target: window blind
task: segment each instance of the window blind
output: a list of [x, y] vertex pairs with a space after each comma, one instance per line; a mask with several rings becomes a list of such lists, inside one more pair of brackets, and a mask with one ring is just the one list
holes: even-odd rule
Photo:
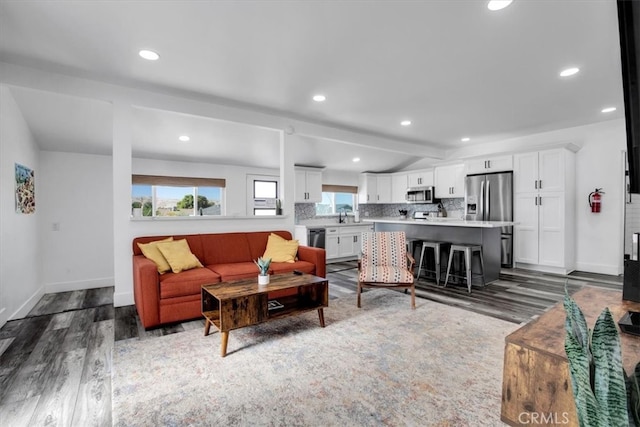
[[219, 187], [224, 188], [226, 185], [226, 180], [218, 178], [204, 178], [182, 177], [161, 176], [151, 175], [132, 175], [132, 184], [137, 185], [175, 186], [186, 187]]
[[357, 194], [358, 192], [358, 188], [357, 186], [335, 185], [322, 185], [322, 191], [324, 192], [343, 193], [348, 193]]

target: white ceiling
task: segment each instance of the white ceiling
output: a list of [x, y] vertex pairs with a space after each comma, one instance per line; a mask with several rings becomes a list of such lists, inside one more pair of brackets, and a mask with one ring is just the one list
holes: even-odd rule
[[[515, 0], [511, 7], [492, 13], [481, 0], [367, 1], [87, 1], [0, 1], [0, 57], [1, 61], [128, 85], [179, 90], [279, 114], [415, 144], [447, 149], [624, 117], [615, 0]], [[279, 161], [264, 158], [265, 151], [251, 148], [277, 145], [277, 132], [170, 112], [135, 109], [133, 155], [165, 159], [209, 161], [241, 165]], [[111, 148], [111, 111], [107, 103], [12, 87], [14, 96], [42, 149], [108, 154]], [[296, 162], [343, 170], [395, 170], [420, 159], [394, 152], [329, 141], [306, 138], [296, 154]], [[143, 61], [136, 54], [141, 48], [153, 49], [162, 56], [158, 62]], [[579, 66], [582, 72], [571, 78], [559, 78], [559, 71], [568, 66]], [[310, 99], [316, 92], [327, 95], [327, 102], [316, 103]], [[190, 134], [190, 143], [176, 144], [177, 135]], [[606, 116], [600, 109], [613, 105], [619, 110]], [[405, 118], [414, 122], [409, 128], [398, 125]], [[350, 161], [356, 155], [363, 160], [356, 165]], [[472, 137], [471, 142], [461, 143], [462, 136]]]

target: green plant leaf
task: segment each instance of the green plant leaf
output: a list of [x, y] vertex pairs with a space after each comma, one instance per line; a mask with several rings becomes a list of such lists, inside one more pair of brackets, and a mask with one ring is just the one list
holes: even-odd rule
[[567, 289], [567, 282], [565, 282], [565, 289], [564, 306], [566, 314], [565, 328], [567, 333], [573, 335], [578, 340], [580, 347], [584, 349], [585, 353], [589, 351], [589, 330], [584, 316], [581, 310], [575, 301], [569, 295]]
[[610, 427], [627, 427], [629, 423], [627, 403], [627, 398], [621, 352], [621, 343], [616, 324], [608, 308], [605, 309], [598, 318], [594, 327], [591, 339], [591, 349], [595, 366], [594, 385], [595, 397], [599, 404], [601, 412]]
[[636, 426], [640, 427], [640, 363], [638, 363], [631, 375], [626, 378], [627, 393], [627, 397], [629, 408], [629, 413], [630, 421], [633, 420]]
[[565, 349], [569, 362], [569, 367], [573, 394], [580, 426], [599, 427], [608, 427], [605, 418], [601, 416], [600, 408], [591, 388], [591, 372], [589, 355], [585, 352], [582, 344], [576, 336], [568, 332], [565, 339]]

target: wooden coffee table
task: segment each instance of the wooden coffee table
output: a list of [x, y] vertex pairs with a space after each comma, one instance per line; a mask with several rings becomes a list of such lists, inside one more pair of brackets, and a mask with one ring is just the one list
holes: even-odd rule
[[[271, 275], [269, 285], [259, 286], [256, 278], [228, 282], [224, 282], [202, 286], [202, 313], [205, 318], [205, 337], [209, 334], [210, 326], [214, 325], [221, 333], [221, 356], [225, 358], [230, 330], [236, 329], [317, 309], [321, 327], [325, 327], [323, 308], [328, 306], [328, 279], [307, 274], [299, 275], [288, 273], [286, 274]], [[268, 294], [289, 289], [293, 289], [292, 295], [270, 299]]]

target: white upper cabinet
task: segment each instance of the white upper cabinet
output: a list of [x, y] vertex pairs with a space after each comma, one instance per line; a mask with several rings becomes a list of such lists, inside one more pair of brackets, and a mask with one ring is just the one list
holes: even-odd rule
[[402, 203], [406, 202], [406, 193], [408, 185], [408, 178], [407, 173], [395, 173], [391, 175], [391, 203]]
[[565, 156], [570, 155], [563, 149], [554, 149], [538, 152], [520, 154], [514, 155], [514, 188], [516, 193], [523, 192], [553, 192], [565, 190], [565, 165], [566, 161]]
[[465, 192], [464, 188], [465, 182], [465, 164], [456, 164], [458, 165], [440, 166], [436, 167], [434, 172], [435, 196], [437, 198], [460, 198], [465, 196]]
[[299, 168], [295, 168], [295, 202], [302, 203], [317, 203], [322, 201], [322, 173], [321, 171]]
[[539, 190], [544, 192], [565, 191], [565, 156], [569, 155], [566, 150], [560, 149], [553, 150], [541, 151], [539, 154]]
[[392, 179], [391, 175], [386, 174], [384, 175], [377, 175], [377, 203], [392, 203]]
[[375, 174], [365, 173], [360, 175], [359, 179], [358, 194], [358, 199], [359, 203], [391, 203], [392, 199], [392, 183], [390, 174]]
[[362, 174], [359, 176], [358, 195], [358, 202], [362, 204], [372, 203], [376, 203], [377, 197], [377, 177], [373, 174]]
[[538, 152], [519, 154], [514, 156], [514, 193], [532, 192], [536, 192], [538, 184], [538, 158], [539, 160]]
[[508, 171], [513, 171], [513, 155], [506, 155], [504, 156], [496, 156], [477, 159], [470, 159], [465, 163], [466, 175]]
[[407, 174], [408, 187], [412, 187], [433, 186], [434, 184], [434, 172], [431, 170], [427, 170], [423, 171], [419, 171], [413, 172]]

